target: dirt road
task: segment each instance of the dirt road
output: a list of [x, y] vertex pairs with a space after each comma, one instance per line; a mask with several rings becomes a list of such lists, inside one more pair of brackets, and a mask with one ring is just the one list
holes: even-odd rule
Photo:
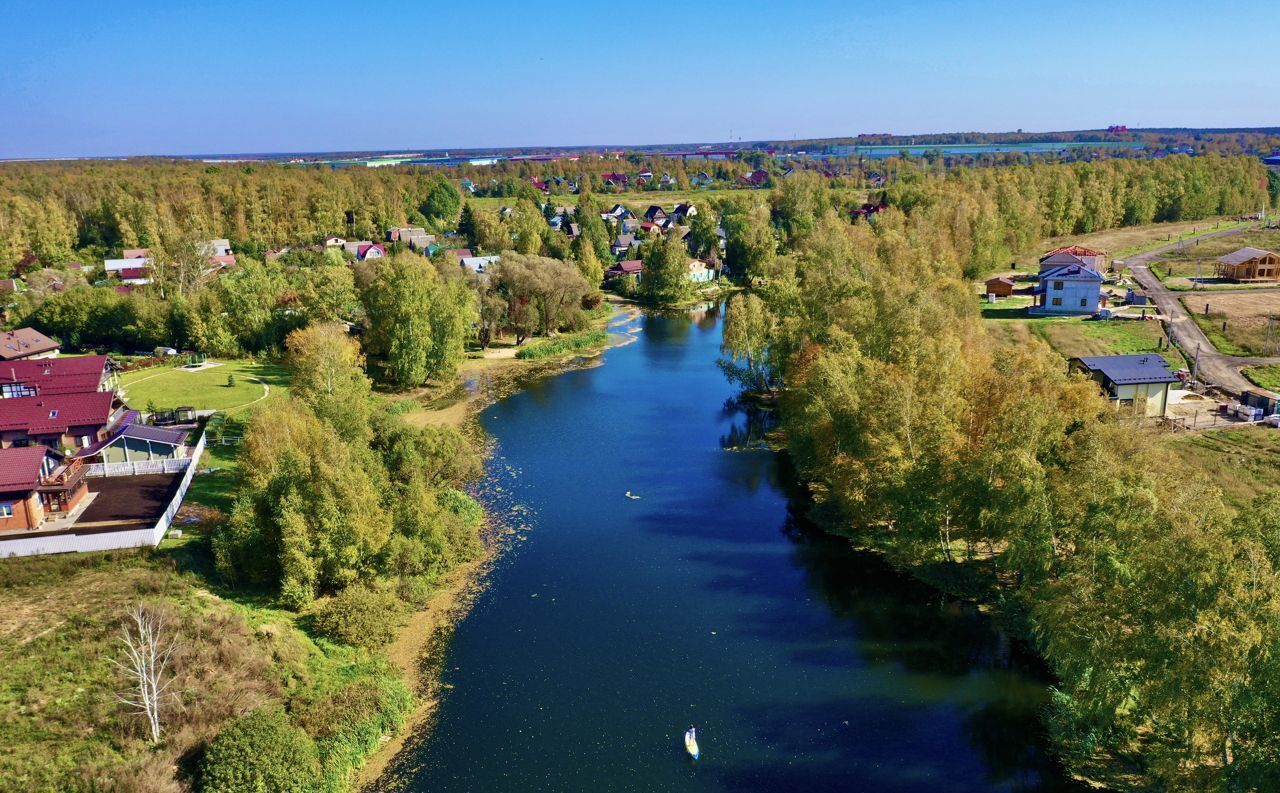
[[[1169, 290], [1149, 268], [1149, 263], [1163, 254], [1181, 247], [1182, 243], [1173, 243], [1129, 258], [1127, 264], [1134, 277], [1167, 320], [1169, 333], [1182, 347], [1189, 357], [1196, 358], [1198, 349], [1198, 379], [1237, 395], [1243, 390], [1258, 388], [1239, 372], [1243, 367], [1266, 364], [1280, 364], [1280, 357], [1243, 357], [1226, 355], [1219, 352], [1187, 312], [1180, 299], [1183, 294]], [[1203, 235], [1200, 239], [1238, 233], [1246, 229], [1238, 228]]]

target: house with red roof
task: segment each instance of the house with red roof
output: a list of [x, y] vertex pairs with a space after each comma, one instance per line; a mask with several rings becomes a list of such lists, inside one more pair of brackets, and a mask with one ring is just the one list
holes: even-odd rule
[[605, 281], [622, 277], [629, 278], [638, 283], [642, 275], [643, 269], [643, 262], [640, 260], [624, 260], [616, 263], [605, 271]]
[[1043, 270], [1052, 267], [1075, 264], [1083, 266], [1101, 273], [1105, 269], [1106, 261], [1106, 252], [1076, 245], [1058, 247], [1045, 252], [1039, 259], [1040, 269]]
[[56, 449], [82, 449], [106, 438], [125, 417], [128, 412], [113, 391], [97, 391], [92, 393], [46, 394], [6, 399], [0, 412], [0, 449], [17, 446], [40, 445]]
[[147, 285], [152, 282], [150, 275], [150, 268], [145, 266], [138, 267], [130, 267], [117, 270], [116, 273], [122, 283], [136, 286]]
[[60, 350], [60, 344], [49, 337], [31, 328], [27, 327], [9, 331], [0, 332], [0, 363], [28, 359], [43, 359], [56, 357]]
[[748, 174], [742, 175], [739, 181], [747, 186], [756, 187], [762, 187], [767, 185], [770, 179], [768, 172], [758, 169]]
[[60, 453], [43, 446], [31, 446], [5, 449], [0, 449], [0, 536], [10, 536], [38, 529], [48, 520], [65, 516], [73, 512], [84, 500], [88, 491], [83, 463], [77, 459], [66, 459]]
[[27, 359], [0, 363], [0, 399], [6, 399], [44, 395], [48, 396], [113, 390], [116, 382], [115, 367], [105, 355], [95, 355], [67, 358]]

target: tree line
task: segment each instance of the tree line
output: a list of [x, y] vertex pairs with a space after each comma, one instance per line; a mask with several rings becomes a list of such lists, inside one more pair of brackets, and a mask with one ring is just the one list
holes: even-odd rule
[[[1046, 658], [1058, 679], [1046, 720], [1057, 749], [1075, 771], [1117, 761], [1137, 771], [1136, 782], [1170, 790], [1271, 790], [1280, 784], [1280, 744], [1273, 738], [1280, 715], [1280, 588], [1280, 497], [1270, 493], [1240, 511], [1229, 509], [1216, 489], [1184, 473], [1149, 431], [1119, 418], [1091, 381], [1068, 374], [1064, 361], [1039, 340], [1020, 345], [996, 341], [981, 325], [969, 278], [1046, 234], [1074, 232], [1082, 225], [1148, 221], [1170, 206], [1189, 212], [1233, 211], [1257, 200], [1261, 175], [1255, 161], [1205, 160], [1033, 167], [1024, 172], [957, 173], [935, 183], [893, 189], [872, 222], [851, 223], [824, 203], [820, 186], [799, 206], [775, 192], [770, 211], [780, 251], [753, 264], [757, 288], [730, 301], [725, 324], [724, 367], [746, 389], [776, 397], [789, 453], [815, 498], [814, 515], [832, 531], [884, 553], [898, 565], [959, 585], [998, 604]], [[1133, 185], [1151, 185], [1155, 199], [1132, 197]]]

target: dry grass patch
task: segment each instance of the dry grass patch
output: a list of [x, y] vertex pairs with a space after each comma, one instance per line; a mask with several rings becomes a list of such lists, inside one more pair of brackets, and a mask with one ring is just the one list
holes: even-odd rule
[[[1280, 315], [1280, 292], [1255, 293], [1245, 292], [1207, 295], [1201, 294], [1182, 298], [1184, 305], [1221, 353], [1233, 355], [1264, 355], [1267, 320], [1267, 315]], [[1205, 316], [1206, 303], [1210, 312]], [[1226, 321], [1226, 331], [1222, 329]]]

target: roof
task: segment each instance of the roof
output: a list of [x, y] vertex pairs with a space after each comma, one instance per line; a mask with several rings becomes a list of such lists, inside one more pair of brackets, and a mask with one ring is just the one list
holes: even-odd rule
[[1105, 256], [1105, 252], [1078, 245], [1057, 247], [1045, 252], [1040, 259], [1041, 262], [1054, 255], [1063, 253], [1078, 257], [1098, 257]]
[[56, 358], [8, 361], [0, 365], [0, 384], [20, 383], [35, 387], [40, 395], [50, 395], [93, 392], [99, 390], [108, 360], [104, 355], [68, 358]]
[[608, 269], [628, 274], [641, 272], [643, 269], [643, 262], [640, 260], [626, 260], [617, 263]]
[[0, 361], [11, 361], [58, 350], [60, 346], [58, 342], [31, 328], [27, 327], [0, 333]]
[[8, 492], [29, 491], [34, 489], [39, 481], [43, 463], [50, 450], [43, 446], [30, 446], [0, 449], [0, 491]]
[[62, 433], [72, 426], [105, 425], [110, 418], [113, 408], [114, 394], [109, 391], [100, 392], [34, 396], [8, 399], [3, 401], [4, 410], [0, 412], [0, 430], [23, 430], [30, 434], [45, 434]]
[[164, 443], [177, 446], [184, 443], [188, 433], [181, 430], [168, 429], [133, 423], [128, 423], [117, 437], [121, 436], [129, 438], [134, 438], [154, 442]]
[[497, 255], [489, 256], [475, 256], [461, 257], [460, 264], [467, 269], [477, 273], [483, 273], [490, 264], [501, 262], [501, 256]]
[[1077, 359], [1082, 365], [1091, 371], [1100, 373], [1114, 384], [1159, 383], [1178, 382], [1178, 378], [1168, 371], [1168, 365], [1164, 358], [1155, 354], [1133, 354], [1131, 355], [1099, 356], [1082, 357]]
[[1065, 264], [1050, 267], [1040, 271], [1039, 277], [1042, 282], [1049, 279], [1072, 280], [1086, 280], [1102, 282], [1104, 277], [1096, 271], [1082, 264]]
[[148, 248], [144, 248], [140, 249], [124, 249], [121, 258], [124, 259], [134, 259], [150, 257], [151, 253]]
[[1252, 247], [1245, 247], [1219, 258], [1218, 261], [1224, 264], [1231, 265], [1237, 265], [1263, 257], [1270, 256], [1278, 256], [1274, 252]]
[[139, 279], [149, 277], [149, 269], [145, 267], [132, 267], [130, 268], [124, 268], [117, 271], [119, 277], [123, 279]]
[[1006, 277], [993, 277], [985, 281], [985, 284], [1001, 283], [1006, 284], [1011, 286], [1014, 285], [1014, 281], [1010, 278]]

